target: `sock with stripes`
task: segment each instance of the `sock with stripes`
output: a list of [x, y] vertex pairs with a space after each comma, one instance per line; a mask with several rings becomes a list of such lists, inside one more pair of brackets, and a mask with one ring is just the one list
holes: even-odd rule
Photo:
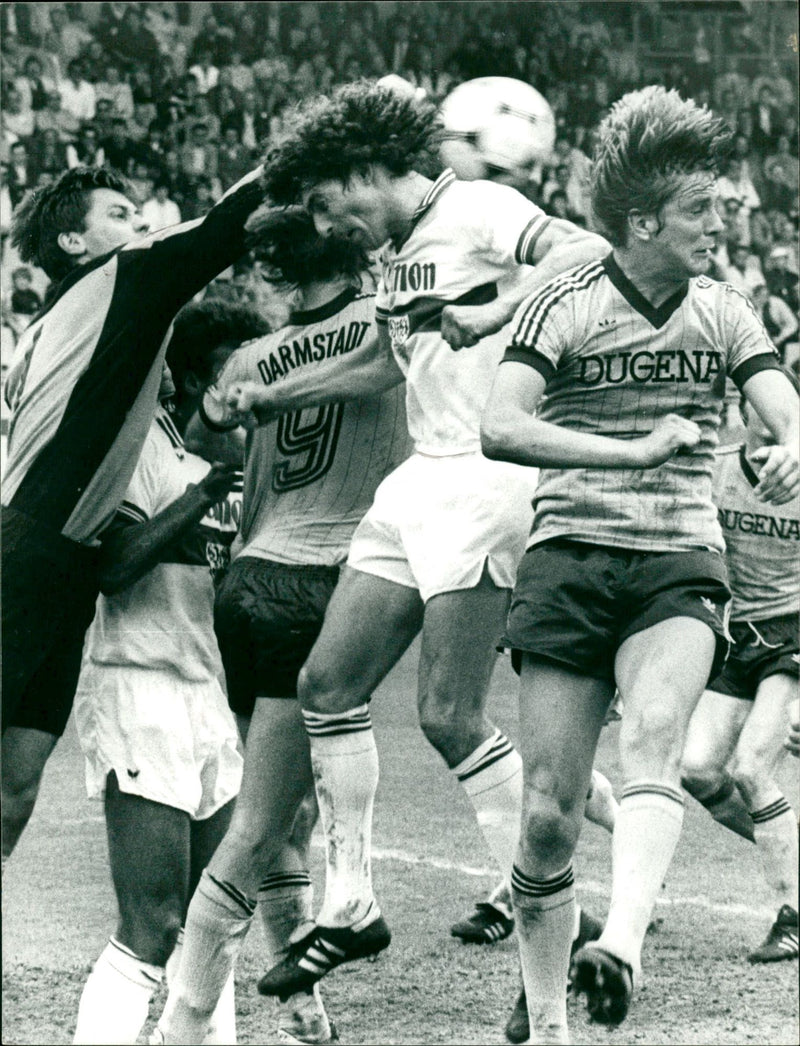
[[[203, 1046], [230, 1046], [236, 1042], [235, 991], [233, 969], [224, 987], [218, 1003], [211, 1018], [207, 1032], [203, 1040]], [[183, 950], [184, 929], [181, 928], [173, 951], [166, 965], [166, 985], [171, 989], [176, 979]]]
[[147, 1019], [151, 997], [163, 978], [164, 969], [144, 962], [131, 951], [112, 937], [95, 964], [85, 984], [80, 1002], [76, 1029], [73, 1042], [77, 1044], [115, 1044], [135, 1044], [139, 1034]]
[[453, 768], [453, 772], [463, 786], [476, 814], [477, 820], [491, 853], [504, 876], [509, 876], [519, 841], [521, 817], [523, 777], [521, 757], [505, 736], [497, 728], [491, 737], [486, 740], [465, 760]]
[[166, 1044], [203, 1043], [210, 1029], [212, 1019], [232, 974], [235, 960], [253, 919], [256, 902], [247, 897], [232, 884], [215, 878], [205, 869], [188, 909], [181, 958], [174, 982], [170, 987], [166, 1005], [158, 1024]]
[[755, 841], [752, 821], [746, 805], [732, 778], [727, 777], [723, 784], [712, 794], [702, 798], [698, 796], [694, 796], [718, 823], [751, 842]]
[[606, 829], [609, 833], [613, 832], [619, 805], [614, 797], [611, 785], [607, 778], [597, 770], [593, 770], [590, 787], [585, 806], [585, 818], [591, 822]]
[[566, 1005], [568, 972], [576, 915], [575, 890], [571, 865], [557, 874], [546, 878], [538, 878], [527, 875], [515, 864], [512, 874], [512, 899], [515, 912], [523, 977], [527, 1001], [530, 1030], [528, 1042], [545, 1044], [569, 1042]]
[[308, 871], [303, 870], [270, 874], [260, 884], [257, 897], [266, 947], [268, 969], [277, 964], [285, 957], [291, 935], [305, 923], [313, 923], [313, 889]]
[[751, 813], [756, 844], [762, 863], [766, 882], [775, 893], [778, 908], [786, 904], [798, 911], [798, 838], [797, 821], [790, 805], [778, 788], [770, 789], [769, 802], [759, 803], [759, 809]]
[[653, 781], [630, 782], [623, 790], [612, 841], [612, 886], [610, 907], [605, 927], [597, 945], [631, 965], [635, 979], [639, 976], [641, 949], [654, 905], [666, 876], [682, 829], [684, 802], [682, 792], [674, 786]]
[[364, 704], [346, 712], [337, 714], [321, 714], [303, 710], [303, 716], [310, 743], [312, 767], [326, 846], [326, 876], [324, 900], [316, 921], [320, 926], [362, 929], [381, 914], [374, 898], [371, 875], [371, 841], [373, 806], [378, 782], [378, 758], [368, 705]]

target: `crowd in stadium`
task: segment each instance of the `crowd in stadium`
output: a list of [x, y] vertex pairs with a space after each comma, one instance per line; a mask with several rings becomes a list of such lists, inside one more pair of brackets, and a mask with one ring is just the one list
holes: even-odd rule
[[[557, 116], [556, 162], [531, 189], [531, 196], [553, 213], [584, 224], [590, 221], [587, 201], [592, 132], [613, 101], [630, 88], [661, 81], [720, 113], [736, 131], [736, 157], [720, 184], [727, 226], [719, 241], [714, 274], [744, 290], [757, 304], [780, 349], [796, 341], [798, 298], [797, 200], [798, 188], [798, 134], [795, 87], [778, 62], [752, 59], [752, 28], [745, 23], [712, 50], [710, 29], [701, 16], [692, 16], [682, 25], [692, 60], [651, 63], [631, 43], [631, 5], [607, 5], [600, 20], [593, 4], [285, 4], [209, 3], [196, 26], [186, 24], [189, 5], [165, 3], [102, 3], [99, 15], [89, 22], [81, 4], [3, 4], [0, 226], [4, 299], [4, 344], [9, 347], [41, 302], [44, 280], [6, 249], [11, 214], [27, 192], [79, 164], [114, 166], [132, 180], [151, 230], [196, 217], [246, 172], [281, 126], [281, 113], [293, 102], [353, 78], [398, 73], [439, 101], [459, 82], [485, 75], [507, 75], [530, 82], [546, 96]], [[253, 295], [245, 273], [219, 282], [214, 293], [237, 300]]]

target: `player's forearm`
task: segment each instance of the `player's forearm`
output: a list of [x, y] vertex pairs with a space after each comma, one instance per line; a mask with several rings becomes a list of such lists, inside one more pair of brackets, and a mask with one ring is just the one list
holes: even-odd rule
[[107, 596], [114, 595], [133, 584], [147, 573], [159, 562], [163, 550], [189, 526], [199, 521], [205, 514], [214, 502], [199, 484], [190, 488], [164, 510], [146, 522], [134, 524], [111, 532], [102, 544], [100, 556], [100, 591]]
[[519, 411], [500, 409], [488, 409], [484, 415], [481, 428], [482, 453], [489, 458], [523, 465], [547, 468], [567, 468], [592, 467], [616, 469], [644, 467], [639, 440], [623, 440], [570, 430], [538, 419]]

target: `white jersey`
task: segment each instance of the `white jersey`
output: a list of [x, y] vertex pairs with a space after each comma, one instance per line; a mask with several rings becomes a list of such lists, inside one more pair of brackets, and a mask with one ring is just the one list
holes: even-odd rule
[[[99, 596], [95, 618], [87, 634], [84, 658], [94, 665], [167, 669], [194, 683], [221, 677], [222, 667], [213, 625], [214, 586], [212, 572], [226, 565], [241, 513], [241, 485], [239, 481], [225, 501], [211, 508], [199, 523], [189, 528], [162, 551], [160, 562], [137, 582], [111, 597]], [[202, 459], [186, 451], [169, 414], [160, 406], [146, 438], [141, 457], [118, 514], [122, 522], [145, 523], [206, 476], [210, 466]]]
[[460, 182], [449, 169], [433, 184], [417, 211], [411, 231], [402, 245], [387, 245], [382, 255], [382, 278], [377, 301], [377, 321], [387, 326], [395, 359], [406, 377], [408, 427], [417, 451], [438, 457], [480, 450], [480, 417], [488, 399], [495, 372], [509, 339], [507, 328], [457, 353], [441, 338], [441, 314], [446, 305], [479, 305], [495, 300], [523, 263], [531, 264], [536, 241], [550, 221], [543, 211], [511, 188], [484, 181]]
[[[406, 423], [403, 387], [399, 386], [381, 394], [294, 411], [248, 434], [245, 464], [245, 495], [242, 526], [233, 554], [252, 556], [286, 564], [337, 565], [345, 561], [353, 532], [369, 508], [379, 482], [409, 455], [411, 446]], [[375, 336], [375, 297], [350, 288], [322, 307], [293, 313], [289, 326], [243, 346], [231, 355], [217, 381], [218, 386], [244, 381], [262, 381], [268, 386], [298, 367], [312, 367], [329, 357], [350, 352]]]

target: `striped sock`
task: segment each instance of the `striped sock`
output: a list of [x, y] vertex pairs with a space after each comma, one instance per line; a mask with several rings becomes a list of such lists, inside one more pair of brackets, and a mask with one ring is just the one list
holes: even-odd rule
[[516, 749], [500, 731], [495, 729], [494, 733], [460, 764], [453, 768], [453, 772], [461, 783], [475, 811], [478, 823], [491, 853], [504, 877], [510, 874], [519, 841], [522, 801], [522, 761]]
[[73, 1042], [77, 1044], [110, 1044], [134, 1044], [147, 1019], [151, 997], [163, 978], [163, 969], [144, 962], [130, 950], [112, 937], [95, 964], [84, 987], [79, 1006], [77, 1024]]
[[527, 1002], [530, 1028], [529, 1041], [537, 1043], [569, 1043], [566, 1008], [567, 982], [576, 911], [574, 881], [571, 865], [554, 875], [546, 878], [531, 877], [514, 864], [511, 881], [513, 904], [516, 916], [522, 970]]
[[290, 937], [297, 928], [313, 920], [313, 887], [307, 870], [273, 873], [264, 878], [258, 890], [258, 906], [266, 945], [268, 969], [283, 959], [287, 951]]
[[635, 980], [639, 975], [641, 949], [654, 905], [666, 876], [682, 828], [684, 805], [682, 792], [673, 785], [650, 781], [628, 783], [622, 794], [612, 841], [613, 868], [611, 902], [605, 927], [597, 944], [632, 966]]
[[346, 712], [337, 714], [321, 714], [303, 710], [303, 716], [309, 739], [313, 772], [321, 820], [326, 842], [326, 876], [324, 900], [316, 921], [322, 926], [361, 929], [381, 914], [373, 895], [371, 875], [371, 840], [373, 805], [378, 782], [378, 758], [368, 705], [364, 704]]
[[205, 869], [191, 901], [187, 915], [181, 960], [174, 982], [171, 986], [164, 1011], [158, 1023], [166, 1044], [202, 1043], [209, 1032], [212, 1019], [231, 977], [236, 957], [250, 927], [257, 903], [245, 895], [232, 883], [217, 879]]
[[776, 892], [778, 907], [787, 904], [796, 911], [798, 907], [798, 840], [797, 823], [792, 808], [781, 792], [775, 786], [772, 800], [751, 813], [756, 844], [761, 860], [767, 884]]

